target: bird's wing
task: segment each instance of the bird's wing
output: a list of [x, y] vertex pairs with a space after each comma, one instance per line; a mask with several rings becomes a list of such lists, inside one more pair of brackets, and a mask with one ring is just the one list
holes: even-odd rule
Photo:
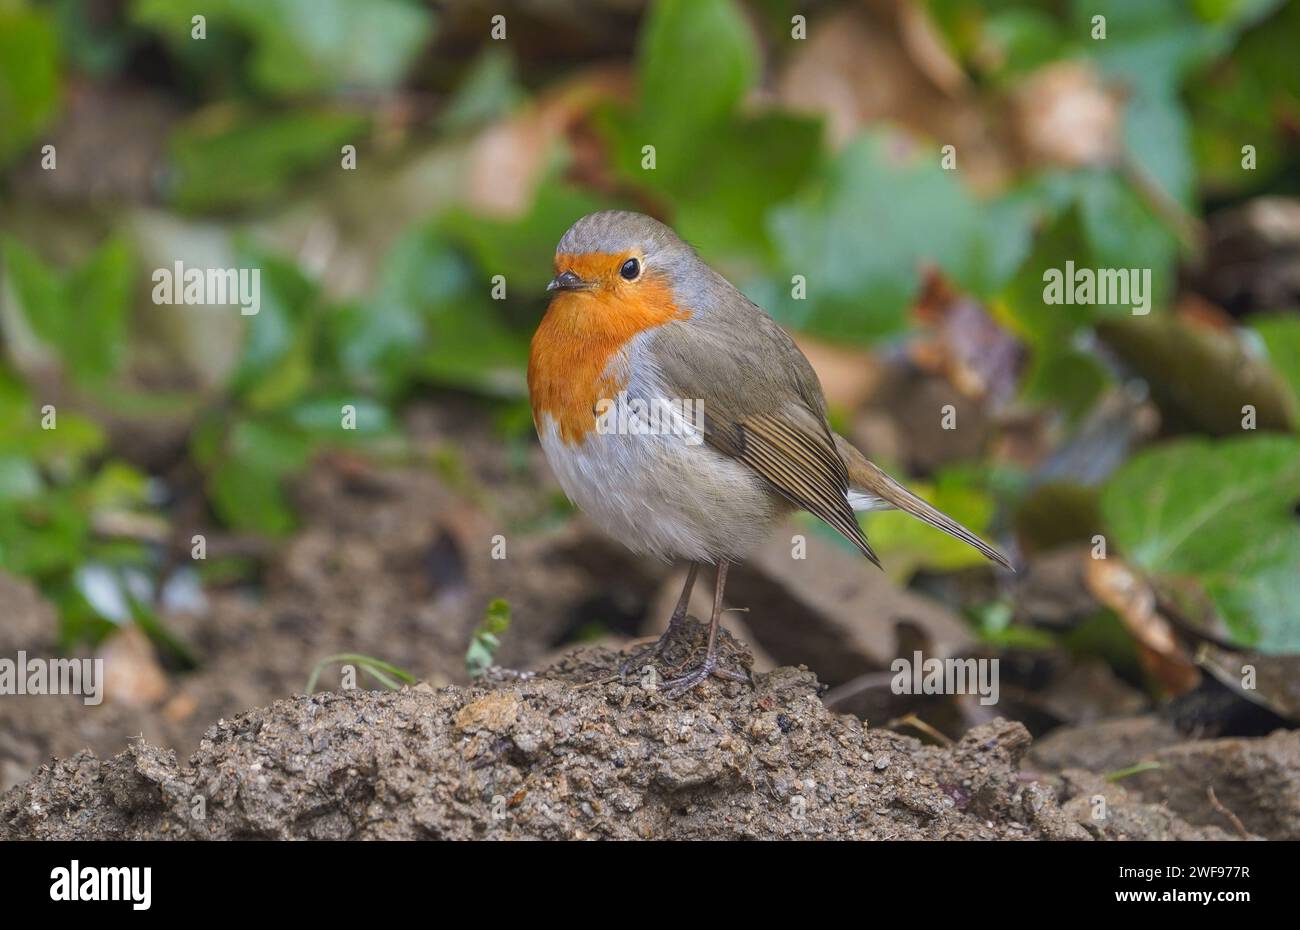
[[906, 488], [873, 463], [841, 436], [834, 434], [834, 440], [841, 459], [845, 463], [851, 487], [888, 506], [897, 508], [978, 550], [988, 558], [1011, 571], [1015, 570], [1009, 559], [997, 549], [981, 539], [974, 533]]
[[667, 390], [677, 398], [701, 402], [706, 442], [719, 451], [748, 465], [782, 496], [826, 522], [853, 543], [872, 563], [880, 564], [863, 533], [847, 497], [849, 485], [846, 466], [838, 454], [827, 420], [821, 387], [809, 363], [787, 334], [765, 313], [746, 301], [746, 306], [732, 306], [725, 315], [714, 312], [660, 327], [654, 334], [654, 357]]

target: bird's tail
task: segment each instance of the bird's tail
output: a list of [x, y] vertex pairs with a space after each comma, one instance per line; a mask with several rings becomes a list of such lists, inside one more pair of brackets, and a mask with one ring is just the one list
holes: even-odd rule
[[893, 507], [899, 509], [948, 534], [970, 545], [991, 560], [1010, 570], [1015, 571], [1006, 556], [963, 526], [914, 494], [884, 472], [837, 433], [834, 437], [837, 450], [847, 469], [850, 487], [850, 501], [856, 509], [863, 510]]

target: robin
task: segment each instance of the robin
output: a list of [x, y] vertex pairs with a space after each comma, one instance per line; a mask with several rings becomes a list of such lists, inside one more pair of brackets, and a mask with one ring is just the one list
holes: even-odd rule
[[717, 565], [717, 579], [705, 657], [698, 666], [663, 684], [670, 697], [681, 694], [712, 676], [737, 677], [718, 665], [716, 642], [728, 567], [750, 554], [776, 524], [798, 508], [811, 512], [842, 534], [869, 560], [880, 566], [854, 512], [895, 507], [970, 545], [1008, 570], [1012, 566], [1000, 552], [896, 482], [829, 427], [822, 388], [808, 360], [779, 325], [700, 258], [667, 225], [635, 212], [603, 211], [578, 219], [559, 241], [549, 291], [553, 296], [531, 343], [528, 382], [535, 426], [551, 468], [569, 498], [606, 532], [639, 554], [689, 561], [690, 567], [672, 621], [683, 619], [700, 564]]

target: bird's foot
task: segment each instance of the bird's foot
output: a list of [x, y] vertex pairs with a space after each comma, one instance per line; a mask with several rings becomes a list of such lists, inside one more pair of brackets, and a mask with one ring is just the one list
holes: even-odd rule
[[668, 629], [654, 642], [636, 650], [619, 665], [619, 680], [626, 683], [629, 677], [639, 676], [653, 661], [661, 658], [677, 633], [676, 627], [684, 617], [674, 615], [670, 620]]
[[691, 617], [673, 617], [666, 633], [656, 641], [638, 649], [619, 665], [620, 680], [625, 684], [639, 680], [648, 690], [661, 690], [670, 698], [678, 697], [709, 677], [753, 684], [748, 667], [752, 659], [747, 651], [724, 630], [720, 630], [716, 649], [711, 657], [706, 654], [705, 643], [707, 629]]
[[752, 680], [748, 674], [720, 665], [718, 655], [712, 655], [705, 658], [703, 662], [690, 671], [677, 677], [664, 682], [661, 687], [666, 697], [674, 699], [681, 696], [701, 684], [711, 676], [725, 680], [752, 683]]
[[706, 656], [704, 661], [690, 671], [676, 678], [671, 679], [663, 683], [662, 690], [667, 698], [677, 698], [696, 687], [710, 677], [717, 669], [717, 656]]

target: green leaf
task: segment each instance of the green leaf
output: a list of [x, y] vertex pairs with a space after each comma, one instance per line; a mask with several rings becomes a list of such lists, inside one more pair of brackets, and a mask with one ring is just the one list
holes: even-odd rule
[[0, 569], [40, 580], [54, 579], [76, 567], [84, 559], [90, 536], [91, 525], [89, 509], [84, 506], [75, 488], [60, 488], [33, 498], [0, 503]]
[[500, 648], [501, 638], [509, 629], [511, 622], [511, 611], [508, 601], [498, 598], [491, 601], [486, 612], [484, 620], [476, 629], [466, 654], [466, 667], [471, 678], [480, 677], [493, 663], [496, 651]]
[[330, 664], [356, 664], [390, 690], [400, 690], [401, 683], [414, 684], [417, 679], [408, 672], [388, 662], [366, 655], [351, 653], [328, 656], [315, 665], [305, 688], [307, 694], [314, 693], [320, 674]]
[[131, 8], [131, 20], [159, 32], [183, 53], [196, 43], [191, 38], [191, 18], [198, 12], [206, 16], [209, 31], [228, 29], [247, 35], [255, 45], [250, 69], [254, 82], [267, 93], [285, 97], [357, 88], [379, 90], [395, 87], [433, 33], [434, 15], [418, 4], [402, 0], [369, 0], [365, 4], [347, 0], [207, 0], [200, 9], [188, 0], [135, 0]]
[[1083, 42], [1079, 47], [1099, 65], [1106, 77], [1125, 87], [1124, 144], [1134, 162], [1175, 199], [1186, 206], [1192, 205], [1196, 180], [1191, 141], [1192, 126], [1179, 95], [1183, 80], [1231, 48], [1241, 30], [1267, 13], [1272, 2], [1231, 2], [1212, 9], [1220, 0], [1200, 4], [1201, 10], [1181, 0], [1146, 0], [1140, 4], [1121, 0], [1073, 0], [1072, 18], [1078, 35], [1089, 35], [1093, 16], [1106, 16], [1106, 39]]
[[899, 134], [876, 131], [857, 138], [829, 167], [823, 184], [813, 193], [772, 211], [769, 222], [786, 283], [796, 274], [806, 277], [807, 300], [793, 299], [789, 285], [778, 291], [780, 302], [769, 309], [789, 325], [829, 337], [859, 341], [896, 333], [903, 328], [906, 310], [919, 294], [924, 266], [934, 264], [946, 272], [958, 285], [979, 295], [989, 294], [1019, 266], [1029, 242], [1029, 211], [1010, 201], [991, 209], [967, 194], [949, 171], [942, 170], [936, 148], [919, 148]]
[[34, 141], [58, 111], [60, 102], [60, 53], [56, 33], [48, 16], [42, 11], [27, 9], [24, 3], [0, 3], [0, 166], [4, 165]]
[[366, 298], [340, 307], [327, 318], [329, 348], [347, 382], [390, 397], [405, 389], [417, 368], [420, 356], [429, 339], [428, 317], [449, 302], [453, 308], [468, 298], [475, 278], [468, 261], [437, 231], [425, 227], [402, 235], [383, 258], [373, 293]]
[[1128, 559], [1152, 573], [1195, 578], [1202, 584], [1241, 643], [1268, 652], [1300, 650], [1300, 523], [1294, 509], [1300, 498], [1300, 441], [1292, 437], [1263, 434], [1253, 437], [1214, 442], [1197, 439], [1178, 441], [1138, 455], [1113, 476], [1102, 495], [1102, 514], [1114, 540]]
[[1025, 376], [1023, 389], [1026, 400], [1058, 407], [1072, 421], [1090, 411], [1110, 380], [1108, 372], [1093, 353], [1058, 347], [1044, 347], [1032, 355], [1029, 369]]
[[[1163, 307], [1172, 288], [1177, 256], [1177, 242], [1175, 236], [1126, 182], [1114, 173], [1102, 171], [1085, 171], [1075, 176], [1081, 229], [1089, 249], [1088, 262], [1095, 268], [1151, 269], [1151, 292], [1145, 296], [1148, 309]], [[1128, 313], [1131, 305], [1106, 308]]]
[[42, 429], [42, 410], [21, 384], [0, 367], [0, 455], [27, 459], [38, 465], [53, 466], [63, 474], [76, 473], [83, 460], [101, 450], [105, 443], [104, 431], [96, 422], [70, 411], [57, 412], [54, 429]]
[[208, 493], [213, 508], [224, 523], [236, 530], [272, 536], [284, 535], [292, 530], [296, 524], [296, 518], [286, 498], [282, 485], [283, 473], [243, 459], [233, 458], [221, 462], [214, 468], [208, 478]]
[[141, 508], [147, 501], [149, 477], [134, 467], [122, 462], [108, 461], [87, 484], [84, 503], [94, 511], [107, 510], [124, 510]]
[[813, 173], [820, 160], [822, 128], [818, 120], [776, 113], [750, 118], [730, 117], [701, 128], [692, 135], [688, 171], [672, 171], [658, 156], [656, 170], [643, 170], [641, 146], [650, 134], [643, 129], [640, 115], [607, 111], [601, 118], [601, 127], [612, 144], [614, 167], [624, 178], [671, 204], [674, 229], [686, 240], [698, 244], [704, 254], [714, 259], [737, 255], [767, 260], [771, 251], [765, 220], [769, 208], [793, 196]]
[[311, 442], [302, 433], [272, 418], [264, 419], [240, 419], [231, 424], [221, 441], [215, 440], [212, 426], [195, 435], [196, 443], [202, 435], [203, 455], [210, 462], [207, 484], [210, 501], [218, 516], [233, 529], [272, 536], [285, 534], [295, 527], [296, 519], [284, 490], [285, 478], [306, 466], [311, 453]]
[[106, 444], [105, 431], [96, 421], [69, 411], [57, 413], [57, 428], [47, 430], [35, 425], [25, 436], [15, 436], [14, 447], [22, 450], [40, 464], [61, 466], [66, 470], [76, 470], [74, 466], [103, 449]]
[[[287, 420], [314, 440], [338, 443], [366, 440], [393, 431], [395, 427], [392, 415], [386, 407], [372, 399], [343, 394], [316, 396], [297, 404], [286, 412]], [[342, 425], [344, 405], [355, 408], [356, 429], [344, 429]]]
[[1293, 315], [1271, 315], [1254, 318], [1250, 324], [1262, 339], [1267, 349], [1270, 362], [1287, 383], [1296, 401], [1293, 410], [1297, 414], [1292, 418], [1300, 423], [1300, 317]]
[[984, 28], [981, 58], [994, 58], [997, 76], [1004, 81], [1023, 76], [1063, 56], [1065, 42], [1060, 23], [1043, 11], [1032, 9], [1010, 8], [994, 12], [989, 17]]
[[305, 466], [310, 455], [310, 442], [296, 431], [287, 429], [274, 418], [260, 419], [249, 418], [235, 421], [226, 437], [225, 452], [227, 456], [266, 471], [284, 474], [294, 472]]
[[[527, 355], [527, 336], [502, 322], [501, 302], [491, 300], [492, 274], [505, 275], [509, 301], [540, 305], [545, 280], [534, 290], [514, 272], [495, 269], [514, 267], [532, 270], [528, 262], [539, 262], [538, 277], [545, 278], [551, 263], [549, 251], [544, 259], [535, 254], [552, 227], [526, 232], [514, 226], [461, 214], [448, 220], [449, 232], [439, 226], [410, 232], [395, 245], [381, 268], [374, 294], [367, 300], [344, 308], [330, 319], [330, 340], [348, 381], [390, 397], [416, 378], [487, 393], [519, 396], [525, 389], [520, 375]], [[456, 237], [481, 258], [481, 273], [461, 250], [451, 243]]]
[[35, 335], [51, 349], [57, 350], [65, 332], [67, 312], [65, 294], [57, 272], [18, 240], [10, 235], [3, 238], [4, 271], [12, 286], [22, 314]]
[[296, 264], [270, 254], [246, 251], [241, 256], [241, 263], [259, 269], [260, 307], [258, 314], [244, 317], [245, 339], [239, 365], [231, 379], [231, 389], [251, 410], [274, 410], [298, 400], [308, 387], [312, 375], [313, 315], [319, 300], [317, 286], [305, 277]]
[[5, 239], [5, 254], [16, 297], [24, 317], [35, 335], [58, 355], [66, 374], [82, 385], [97, 383], [115, 371], [125, 348], [125, 331], [131, 291], [132, 258], [124, 240], [115, 236], [106, 240], [81, 266], [66, 273], [64, 279], [12, 236]]
[[[643, 28], [638, 58], [639, 96], [632, 110], [609, 109], [598, 114], [598, 124], [610, 147], [613, 167], [624, 180], [647, 191], [654, 201], [671, 205], [672, 221], [679, 235], [698, 244], [713, 258], [737, 255], [762, 259], [771, 258], [764, 218], [769, 207], [793, 195], [810, 174], [820, 158], [821, 121], [782, 113], [742, 116], [737, 107], [757, 77], [759, 54], [756, 38], [740, 8], [731, 0], [666, 0], [653, 7]], [[653, 147], [653, 167], [647, 166], [647, 147]]]
[[524, 94], [517, 81], [513, 59], [508, 51], [496, 43], [488, 43], [488, 47], [478, 57], [469, 71], [459, 82], [454, 96], [439, 116], [439, 125], [445, 132], [456, 132], [472, 128], [503, 116], [524, 99]]
[[170, 199], [179, 209], [198, 212], [256, 206], [276, 197], [308, 171], [341, 158], [341, 145], [361, 142], [368, 122], [365, 116], [334, 110], [303, 109], [278, 113], [260, 113], [221, 104], [199, 112], [174, 130], [170, 143], [171, 164]]
[[756, 39], [742, 11], [733, 0], [661, 0], [653, 6], [642, 29], [638, 61], [640, 128], [643, 134], [642, 143], [656, 146], [659, 169], [671, 175], [697, 170], [699, 162], [691, 156], [697, 133], [727, 116], [758, 77], [759, 57]]
[[[1230, 57], [1230, 66], [1211, 68], [1190, 85], [1188, 93], [1194, 144], [1198, 168], [1204, 182], [1217, 190], [1242, 191], [1253, 189], [1284, 167], [1290, 145], [1287, 121], [1276, 118], [1300, 97], [1300, 69], [1295, 67], [1295, 36], [1300, 33], [1300, 4], [1290, 3], [1261, 25], [1248, 31]], [[1243, 145], [1253, 145], [1257, 161], [1256, 171], [1243, 170]], [[1277, 4], [1269, 2], [1258, 5], [1268, 8]]]
[[29, 459], [22, 457], [0, 455], [0, 506], [12, 501], [35, 498], [43, 490], [44, 484], [34, 463]]

